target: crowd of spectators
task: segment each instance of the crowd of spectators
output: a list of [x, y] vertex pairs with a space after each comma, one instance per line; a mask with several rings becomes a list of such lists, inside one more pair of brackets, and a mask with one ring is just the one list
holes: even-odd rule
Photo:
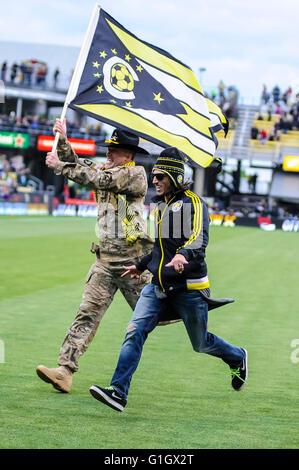
[[230, 215], [234, 215], [237, 217], [247, 217], [252, 218], [265, 217], [283, 219], [293, 217], [299, 217], [298, 207], [293, 206], [286, 203], [282, 203], [277, 199], [272, 199], [262, 198], [253, 204], [246, 204], [245, 201], [243, 206], [235, 207], [232, 200], [228, 205], [221, 199], [215, 199], [212, 204], [208, 205], [210, 214]]
[[[17, 193], [27, 193], [36, 191], [36, 179], [32, 174], [30, 166], [25, 165], [23, 157], [20, 155], [13, 157], [9, 157], [4, 154], [0, 154], [0, 202], [10, 202], [16, 200]], [[67, 198], [85, 199], [95, 201], [95, 192], [86, 187], [77, 184], [69, 180], [65, 183], [59, 197], [55, 199], [57, 203], [66, 203]]]
[[48, 83], [49, 79], [49, 72], [47, 63], [42, 61], [34, 60], [25, 60], [19, 63], [15, 62], [10, 65], [5, 60], [1, 65], [1, 80], [6, 83], [23, 85], [31, 87], [37, 87], [44, 88], [48, 85], [56, 89], [59, 81], [60, 71], [58, 67], [54, 70], [52, 79], [52, 83]]
[[236, 216], [246, 216], [251, 218], [260, 217], [274, 217], [282, 219], [291, 216], [292, 214], [288, 212], [287, 205], [283, 206], [279, 204], [278, 200], [274, 200], [270, 203], [267, 199], [263, 198], [261, 200], [257, 201], [253, 207], [245, 206], [236, 211]]
[[0, 200], [9, 201], [12, 195], [16, 193], [21, 189], [26, 188], [30, 191], [30, 168], [26, 167], [22, 161], [22, 157], [18, 157], [10, 159], [8, 159], [6, 155], [0, 155]]
[[260, 108], [258, 113], [257, 120], [264, 121], [273, 122], [273, 126], [269, 129], [261, 126], [253, 126], [251, 130], [251, 139], [258, 140], [262, 143], [266, 143], [268, 141], [279, 141], [282, 134], [286, 134], [291, 130], [299, 131], [299, 93], [294, 93], [291, 87], [288, 87], [283, 93], [281, 89], [276, 85], [270, 93], [264, 84], [261, 96]]
[[[15, 157], [9, 158], [5, 155], [0, 155], [0, 201], [11, 201], [14, 196], [17, 192], [29, 192], [34, 186], [31, 176], [31, 170], [24, 165], [22, 157]], [[54, 119], [49, 119], [35, 115], [27, 115], [21, 118], [16, 117], [16, 113], [12, 111], [10, 114], [0, 114], [0, 131], [10, 132], [27, 133], [33, 136], [42, 135], [53, 135], [53, 131]], [[102, 124], [98, 122], [94, 125], [90, 125], [82, 126], [78, 121], [72, 122], [67, 119], [67, 133], [69, 138], [87, 139], [94, 140], [99, 146], [107, 137], [107, 133], [104, 129]], [[86, 188], [82, 188], [77, 185], [69, 184], [69, 197], [85, 198], [89, 199], [90, 195]]]
[[[28, 133], [32, 135], [53, 135], [53, 131], [54, 119], [49, 119], [45, 117], [34, 115], [27, 115], [21, 118], [16, 117], [16, 114], [13, 110], [9, 115], [5, 114], [0, 114], [0, 131], [11, 132], [17, 132]], [[90, 125], [82, 126], [78, 121], [72, 122], [68, 120], [67, 123], [67, 129], [68, 137], [72, 138], [87, 139], [95, 140], [96, 143], [100, 143], [104, 141], [107, 136], [107, 132], [103, 129], [103, 125], [99, 122], [95, 125]]]

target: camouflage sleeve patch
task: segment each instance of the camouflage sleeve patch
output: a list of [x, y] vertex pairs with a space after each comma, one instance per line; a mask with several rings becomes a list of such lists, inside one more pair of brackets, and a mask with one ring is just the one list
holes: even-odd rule
[[94, 168], [96, 167], [96, 163], [93, 161], [86, 158], [79, 158], [77, 162], [83, 166], [90, 167], [90, 168]]

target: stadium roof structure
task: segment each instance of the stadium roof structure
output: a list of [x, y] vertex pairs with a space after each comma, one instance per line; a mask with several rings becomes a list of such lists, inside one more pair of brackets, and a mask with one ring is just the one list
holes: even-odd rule
[[47, 101], [56, 102], [60, 104], [64, 104], [66, 94], [65, 92], [61, 92], [49, 90], [43, 90], [39, 89], [22, 87], [11, 86], [9, 84], [5, 86], [5, 98], [11, 98], [20, 99], [18, 98], [29, 100], [43, 100]]

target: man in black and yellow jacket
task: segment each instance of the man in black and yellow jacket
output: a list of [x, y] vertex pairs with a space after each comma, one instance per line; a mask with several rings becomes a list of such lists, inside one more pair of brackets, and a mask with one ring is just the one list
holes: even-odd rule
[[[209, 281], [207, 275], [207, 266], [205, 260], [205, 251], [209, 237], [209, 216], [207, 207], [196, 194], [183, 188], [177, 188], [174, 194], [170, 193], [166, 201], [163, 196], [156, 196], [153, 200], [156, 204], [155, 222], [156, 230], [155, 243], [152, 252], [143, 258], [135, 267], [140, 271], [149, 270], [153, 275], [152, 282], [161, 293], [169, 293], [176, 290], [201, 290], [209, 288]], [[170, 176], [166, 180], [167, 174], [154, 172], [154, 180], [157, 190], [164, 189], [164, 185], [170, 183]], [[158, 179], [161, 174], [162, 180]]]
[[[194, 350], [221, 358], [230, 367], [232, 378], [232, 386], [234, 390], [241, 390], [247, 381], [247, 351], [243, 348], [233, 346], [217, 336], [207, 331], [208, 309], [217, 306], [217, 300], [210, 299], [210, 292], [205, 253], [209, 238], [209, 216], [207, 207], [200, 197], [188, 189], [188, 185], [184, 183], [184, 165], [181, 152], [172, 147], [162, 151], [153, 169], [153, 180], [157, 195], [154, 200], [156, 204], [155, 217], [156, 234], [154, 247], [151, 253], [145, 256], [135, 265], [127, 266], [123, 275], [139, 279], [143, 271], [147, 269], [152, 273], [152, 282], [143, 288], [127, 330], [126, 336], [120, 352], [118, 363], [109, 387], [103, 388], [94, 384], [90, 389], [92, 396], [116, 410], [123, 411], [126, 404], [131, 380], [140, 360], [144, 343], [149, 333], [159, 324], [172, 321], [183, 320]], [[229, 299], [220, 299], [218, 304], [228, 303]]]

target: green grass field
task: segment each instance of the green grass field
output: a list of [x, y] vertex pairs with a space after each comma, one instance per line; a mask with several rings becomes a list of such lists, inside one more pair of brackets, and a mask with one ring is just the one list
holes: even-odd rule
[[85, 277], [94, 257], [89, 251], [91, 242], [96, 240], [94, 219], [41, 217], [0, 217], [1, 276], [0, 291], [0, 341], [1, 348], [0, 378], [1, 400], [0, 423], [0, 448], [6, 449], [296, 449], [299, 444], [298, 408], [299, 363], [291, 360], [292, 340], [299, 338], [298, 300], [299, 233], [267, 232], [258, 229], [239, 227], [233, 228], [211, 227], [207, 257], [213, 297], [235, 297], [236, 302], [210, 313], [209, 330], [236, 345], [246, 347], [249, 354], [249, 377], [247, 386], [240, 392], [231, 390], [229, 369], [222, 361], [193, 351], [182, 323], [156, 328], [146, 343], [140, 365], [133, 378], [128, 403], [123, 413], [118, 413], [94, 400], [88, 391], [91, 384], [108, 385], [116, 363], [131, 311], [119, 294], [107, 312], [92, 344], [80, 361], [80, 370], [75, 376], [71, 393], [63, 395], [37, 377], [35, 369], [39, 363], [55, 368], [61, 342], [76, 313], [82, 295]]

